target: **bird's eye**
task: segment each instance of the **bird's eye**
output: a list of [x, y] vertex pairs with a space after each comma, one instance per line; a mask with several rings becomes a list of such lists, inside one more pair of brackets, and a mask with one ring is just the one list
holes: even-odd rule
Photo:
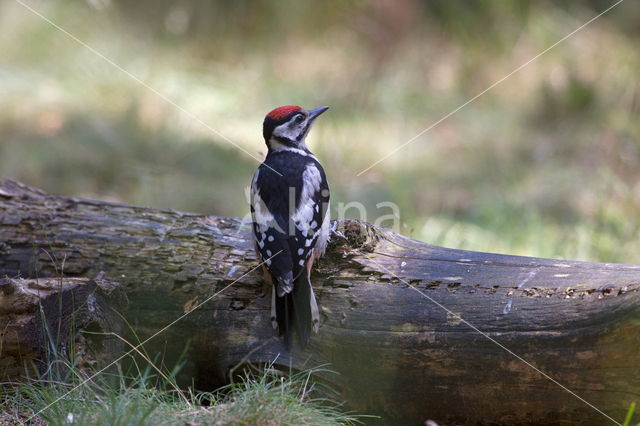
[[304, 120], [304, 116], [302, 114], [298, 114], [297, 116], [296, 114], [294, 121], [295, 119], [295, 122], [299, 123], [303, 121]]

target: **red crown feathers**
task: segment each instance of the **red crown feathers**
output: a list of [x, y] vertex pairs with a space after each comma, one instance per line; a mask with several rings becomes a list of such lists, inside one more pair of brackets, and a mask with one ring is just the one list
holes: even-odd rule
[[274, 109], [268, 113], [266, 117], [276, 121], [278, 121], [292, 113], [301, 111], [301, 107], [293, 105], [285, 105], [287, 106], [282, 106]]

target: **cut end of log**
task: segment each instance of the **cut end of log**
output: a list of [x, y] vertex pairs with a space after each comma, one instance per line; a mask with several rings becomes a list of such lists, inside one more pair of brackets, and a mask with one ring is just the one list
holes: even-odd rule
[[113, 357], [115, 346], [103, 338], [83, 335], [84, 330], [103, 332], [119, 332], [121, 328], [119, 317], [113, 312], [113, 308], [122, 308], [124, 303], [118, 284], [84, 278], [13, 279], [6, 277], [0, 280], [0, 340], [2, 344], [0, 355], [0, 381], [19, 380], [25, 377], [40, 377], [51, 365], [53, 360], [61, 354], [70, 355], [72, 350], [84, 359], [79, 359], [81, 366], [83, 360], [95, 360], [104, 356]]

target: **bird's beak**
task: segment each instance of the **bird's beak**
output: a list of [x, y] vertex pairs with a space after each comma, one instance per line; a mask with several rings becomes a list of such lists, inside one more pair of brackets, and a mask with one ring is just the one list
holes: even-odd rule
[[329, 109], [329, 106], [325, 106], [314, 109], [308, 111], [308, 120], [311, 122], [324, 112]]

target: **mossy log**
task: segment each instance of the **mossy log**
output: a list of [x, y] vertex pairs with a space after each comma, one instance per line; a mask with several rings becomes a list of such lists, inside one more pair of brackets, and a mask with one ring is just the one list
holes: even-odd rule
[[[640, 386], [640, 266], [553, 260], [455, 250], [421, 243], [366, 223], [347, 221], [340, 224], [346, 240], [335, 239], [312, 278], [322, 314], [320, 330], [306, 349], [289, 354], [275, 337], [269, 321], [269, 295], [261, 279], [247, 224], [238, 219], [193, 214], [51, 195], [11, 180], [0, 181], [0, 276], [21, 277], [91, 277], [104, 270], [105, 278], [120, 282], [130, 303], [123, 314], [142, 340], [186, 312], [190, 314], [144, 345], [148, 354], [161, 353], [166, 366], [177, 360], [188, 343], [182, 375], [184, 381], [209, 390], [228, 381], [230, 371], [240, 364], [271, 362], [298, 370], [323, 365], [337, 373], [321, 377], [340, 393], [348, 408], [367, 414], [377, 414], [393, 424], [420, 424], [428, 418], [444, 423], [605, 423], [611, 420], [531, 367], [536, 367], [613, 419], [622, 419], [630, 402], [637, 399]], [[217, 292], [221, 293], [197, 309], [192, 308]]]

